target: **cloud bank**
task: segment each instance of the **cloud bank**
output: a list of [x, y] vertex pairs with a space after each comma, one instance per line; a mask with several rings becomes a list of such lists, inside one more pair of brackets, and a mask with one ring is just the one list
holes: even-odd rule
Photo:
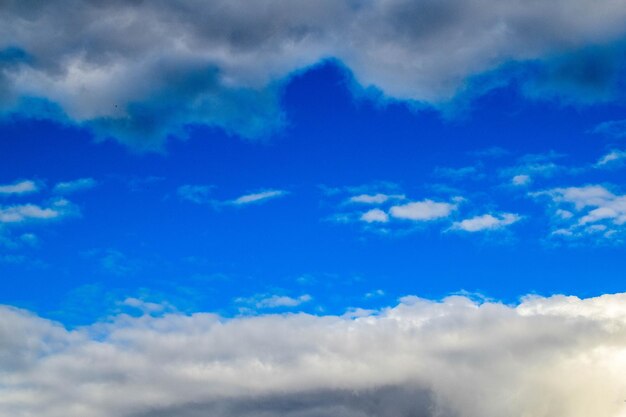
[[626, 374], [626, 293], [583, 299], [562, 296], [525, 298], [517, 307], [490, 302], [478, 303], [457, 295], [438, 302], [406, 296], [399, 305], [356, 318], [299, 314], [267, 315], [228, 319], [207, 313], [147, 315], [136, 317], [123, 315], [73, 331], [26, 311], [7, 306], [0, 307], [0, 416], [72, 417], [219, 416], [309, 417], [327, 415], [346, 417], [429, 416], [497, 417], [513, 415], [589, 417], [625, 417]]
[[193, 0], [118, 1], [66, 0], [59, 2], [27, 2], [12, 0], [0, 4], [0, 108], [7, 112], [66, 119], [89, 126], [99, 137], [114, 137], [137, 148], [157, 149], [168, 135], [185, 135], [186, 126], [197, 124], [216, 126], [235, 134], [251, 137], [261, 136], [282, 127], [284, 120], [280, 104], [280, 86], [293, 74], [326, 59], [333, 59], [349, 68], [357, 85], [373, 86], [390, 98], [436, 104], [445, 102], [466, 88], [471, 77], [494, 70], [509, 62], [547, 63], [532, 71], [535, 80], [525, 90], [531, 95], [551, 95], [559, 91], [580, 96], [606, 98], [620, 69], [620, 48], [612, 45], [623, 37], [626, 26], [626, 5], [620, 0], [553, 0], [546, 2], [475, 0], [387, 0], [372, 2], [355, 2], [351, 0], [292, 1], [266, 0], [252, 3], [242, 0], [202, 2]]

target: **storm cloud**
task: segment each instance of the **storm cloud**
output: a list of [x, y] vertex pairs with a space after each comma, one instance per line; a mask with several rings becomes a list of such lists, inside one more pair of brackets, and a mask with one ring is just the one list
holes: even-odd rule
[[493, 302], [476, 302], [458, 295], [436, 302], [415, 297], [404, 297], [400, 304], [358, 317], [298, 314], [264, 315], [229, 319], [205, 313], [132, 317], [120, 314], [102, 322], [72, 330], [22, 309], [0, 307], [0, 416], [45, 417], [249, 416], [278, 417], [339, 416], [343, 417], [424, 416], [498, 417], [515, 415], [589, 417], [625, 417], [626, 371], [626, 293], [583, 299], [562, 296], [526, 298], [515, 307]]
[[137, 1], [65, 0], [52, 2], [7, 0], [0, 3], [0, 108], [7, 113], [62, 119], [88, 126], [100, 137], [114, 137], [137, 148], [157, 149], [168, 135], [184, 136], [188, 125], [200, 124], [220, 127], [230, 133], [250, 137], [268, 135], [285, 124], [279, 94], [291, 75], [329, 58], [349, 69], [357, 86], [375, 87], [389, 98], [440, 105], [468, 88], [468, 79], [511, 62], [546, 62], [526, 88], [530, 95], [584, 94], [583, 101], [605, 98], [620, 68], [621, 47], [594, 48], [604, 45], [618, 45], [626, 29], [626, 5], [620, 0], [554, 0], [539, 2], [516, 0], [420, 0], [340, 1], [216, 0]]

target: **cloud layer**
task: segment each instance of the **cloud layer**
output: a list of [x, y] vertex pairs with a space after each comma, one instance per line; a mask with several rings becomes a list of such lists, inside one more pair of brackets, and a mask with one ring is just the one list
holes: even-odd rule
[[[348, 66], [358, 84], [376, 87], [389, 97], [437, 104], [448, 100], [466, 86], [467, 79], [511, 61], [552, 60], [528, 89], [534, 96], [558, 87], [586, 95], [597, 86], [600, 96], [615, 75], [614, 62], [620, 51], [585, 52], [585, 47], [619, 41], [626, 27], [626, 4], [617, 0], [553, 0], [549, 2], [474, 0], [391, 0], [364, 2], [322, 0], [317, 2], [265, 0], [251, 4], [243, 0], [203, 2], [188, 0], [139, 2], [80, 0], [53, 2], [3, 1], [0, 16], [0, 109], [64, 118], [90, 125], [100, 137], [113, 136], [138, 148], [156, 148], [169, 134], [184, 135], [187, 124], [209, 124], [250, 138], [278, 129], [283, 123], [279, 96], [280, 84], [292, 74], [330, 57]], [[46, 100], [35, 105], [33, 98]]]
[[300, 314], [272, 315], [227, 319], [206, 313], [132, 317], [120, 315], [108, 321], [71, 331], [26, 311], [6, 306], [0, 308], [0, 367], [3, 383], [0, 387], [0, 416], [47, 417], [170, 416], [192, 417], [207, 415], [235, 416], [296, 417], [331, 415], [346, 417], [422, 415], [427, 416], [497, 417], [513, 415], [589, 417], [625, 417], [626, 383], [626, 293], [587, 299], [561, 296], [527, 298], [515, 307], [492, 302], [478, 303], [457, 295], [439, 302], [405, 296], [398, 305], [357, 318]]

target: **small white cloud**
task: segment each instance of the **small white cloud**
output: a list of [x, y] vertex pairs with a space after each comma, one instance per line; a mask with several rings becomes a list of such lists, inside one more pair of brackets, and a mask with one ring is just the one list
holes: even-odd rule
[[310, 302], [312, 298], [309, 294], [304, 294], [296, 298], [282, 295], [266, 295], [261, 294], [248, 298], [239, 298], [235, 300], [238, 303], [252, 305], [259, 309], [287, 308], [296, 307], [304, 303]]
[[24, 180], [12, 184], [0, 185], [0, 195], [18, 195], [34, 193], [39, 191], [39, 187], [34, 181], [28, 180]]
[[516, 186], [524, 186], [530, 184], [531, 180], [530, 176], [526, 174], [524, 174], [514, 175], [511, 181], [512, 184]]
[[96, 186], [97, 182], [92, 178], [82, 178], [76, 180], [65, 182], [61, 182], [56, 185], [53, 190], [56, 193], [62, 194], [66, 194], [84, 190], [90, 189]]
[[389, 217], [387, 213], [382, 210], [378, 209], [372, 209], [362, 214], [360, 218], [363, 221], [369, 223], [375, 223], [377, 222], [381, 223], [385, 223], [389, 221]]
[[555, 229], [551, 235], [574, 237], [579, 237], [591, 235], [597, 236], [599, 232], [605, 232], [601, 235], [607, 238], [616, 236], [617, 232], [623, 232], [626, 228], [626, 195], [617, 195], [603, 186], [597, 185], [589, 185], [581, 187], [558, 188], [537, 193], [531, 193], [530, 195], [537, 198], [548, 197], [554, 212]]
[[602, 167], [615, 166], [622, 162], [626, 159], [626, 151], [617, 150], [613, 150], [599, 159], [595, 165], [597, 167]]
[[375, 194], [363, 194], [352, 196], [348, 201], [352, 203], [371, 204], [382, 204], [392, 199], [403, 199], [406, 197], [403, 195], [392, 195], [380, 193]]
[[521, 218], [519, 215], [511, 213], [505, 213], [497, 216], [497, 217], [491, 214], [482, 215], [456, 222], [452, 225], [451, 229], [456, 230], [461, 230], [467, 232], [475, 232], [500, 229], [518, 222]]
[[29, 204], [6, 206], [0, 206], [0, 223], [20, 223], [33, 220], [47, 220], [56, 219], [64, 216], [70, 214], [75, 211], [72, 205], [68, 200], [60, 199], [55, 201], [48, 207], [44, 207], [34, 204]]
[[260, 192], [244, 195], [232, 200], [231, 204], [240, 206], [255, 203], [259, 203], [271, 199], [284, 196], [288, 193], [283, 190], [268, 190]]
[[444, 202], [436, 202], [429, 199], [421, 201], [408, 203], [403, 205], [399, 205], [391, 207], [390, 212], [391, 216], [395, 218], [417, 221], [429, 221], [446, 217], [450, 215], [457, 207], [458, 205]]

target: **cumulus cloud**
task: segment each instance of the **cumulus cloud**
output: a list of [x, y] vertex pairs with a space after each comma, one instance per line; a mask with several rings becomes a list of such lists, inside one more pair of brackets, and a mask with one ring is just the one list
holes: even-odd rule
[[81, 178], [76, 180], [64, 182], [61, 182], [55, 185], [53, 191], [60, 194], [66, 194], [89, 189], [94, 188], [98, 183], [92, 178]]
[[0, 196], [5, 195], [18, 195], [34, 193], [40, 190], [35, 182], [30, 180], [23, 180], [10, 184], [0, 185]]
[[511, 179], [511, 183], [516, 186], [524, 186], [529, 184], [532, 180], [531, 176], [524, 174], [518, 174], [520, 175], [516, 175]]
[[369, 223], [385, 223], [389, 221], [389, 217], [387, 213], [380, 209], [371, 209], [361, 215], [360, 220]]
[[390, 208], [390, 215], [395, 218], [416, 221], [430, 221], [447, 217], [457, 208], [456, 204], [444, 202], [438, 202], [428, 199], [426, 200], [399, 205], [394, 206]]
[[454, 222], [451, 228], [453, 230], [459, 230], [467, 232], [475, 232], [501, 229], [511, 225], [522, 219], [518, 214], [510, 213], [504, 213], [495, 216], [491, 214], [485, 214], [462, 220], [463, 221]]
[[[603, 94], [615, 71], [611, 63], [620, 56], [620, 51], [587, 52], [585, 46], [606, 44], [622, 38], [626, 25], [626, 7], [621, 1], [555, 0], [549, 4], [512, 0], [504, 3], [491, 0], [407, 1], [403, 0], [357, 3], [349, 0], [289, 1], [268, 0], [252, 4], [243, 0], [231, 0], [206, 3], [189, 0], [137, 2], [80, 0], [66, 0], [61, 3], [8, 1], [0, 5], [0, 107], [5, 110], [65, 117], [91, 127], [101, 137], [113, 136], [136, 147], [154, 149], [169, 135], [184, 135], [188, 124], [216, 125], [231, 133], [254, 137], [273, 131], [284, 123], [278, 91], [289, 75], [331, 57], [349, 68], [357, 84], [376, 87], [389, 97], [437, 104], [450, 99], [475, 75], [495, 69], [508, 62], [549, 62], [528, 90], [535, 94], [561, 88], [579, 95]], [[47, 101], [34, 106], [32, 98], [41, 98]]]
[[600, 185], [588, 185], [580, 187], [556, 188], [551, 190], [534, 193], [530, 195], [539, 198], [548, 198], [554, 211], [555, 229], [552, 233], [557, 236], [568, 237], [576, 237], [591, 236], [603, 238], [617, 238], [624, 231], [626, 222], [626, 195], [616, 194], [605, 187]]
[[626, 365], [626, 293], [583, 299], [562, 296], [525, 298], [517, 307], [491, 302], [478, 303], [459, 295], [435, 302], [415, 297], [404, 297], [399, 305], [355, 316], [267, 315], [228, 319], [205, 313], [186, 315], [179, 313], [133, 317], [121, 315], [104, 322], [72, 330], [21, 309], [0, 306], [0, 367], [4, 381], [0, 387], [0, 416], [72, 417], [222, 416], [307, 417], [329, 415], [345, 417], [422, 416], [498, 417], [512, 415], [589, 417], [625, 417]]

